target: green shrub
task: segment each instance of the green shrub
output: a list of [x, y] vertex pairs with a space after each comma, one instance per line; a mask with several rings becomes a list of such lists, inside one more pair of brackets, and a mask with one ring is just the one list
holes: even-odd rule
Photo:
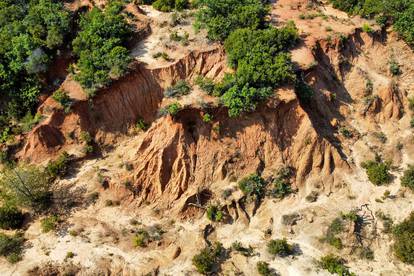
[[0, 196], [5, 201], [14, 203], [17, 206], [30, 208], [38, 212], [45, 210], [52, 204], [53, 186], [49, 179], [49, 176], [44, 172], [33, 166], [27, 166], [21, 165], [13, 169], [5, 169], [0, 175], [0, 189], [1, 191]]
[[409, 105], [409, 109], [412, 111], [414, 111], [414, 96], [412, 96], [408, 98]]
[[257, 261], [256, 267], [259, 274], [259, 275], [264, 276], [273, 276], [278, 274], [274, 273], [267, 262], [259, 261], [258, 263]]
[[57, 215], [53, 215], [42, 219], [41, 222], [41, 228], [43, 233], [47, 233], [51, 231], [55, 231], [60, 222], [60, 220], [58, 216]]
[[20, 119], [19, 123], [23, 132], [28, 132], [33, 129], [33, 127], [37, 125], [42, 119], [43, 118], [41, 114], [39, 113], [37, 113], [33, 116], [29, 111], [24, 117]]
[[393, 231], [394, 241], [393, 249], [395, 254], [397, 258], [406, 263], [413, 265], [414, 263], [414, 211], [401, 223], [396, 225]]
[[[195, 80], [195, 84], [199, 86], [201, 90], [202, 90], [208, 94], [208, 95], [212, 95], [214, 91], [215, 85], [214, 81], [211, 79], [204, 77], [200, 76], [196, 76], [198, 77]], [[414, 106], [414, 103], [413, 104]]]
[[180, 97], [186, 95], [188, 95], [191, 91], [191, 86], [184, 80], [179, 80], [174, 86], [167, 88], [164, 94], [167, 98]]
[[248, 176], [239, 181], [238, 185], [240, 189], [245, 195], [250, 196], [255, 196], [259, 198], [263, 197], [265, 194], [266, 183], [264, 179], [258, 175], [256, 174], [252, 174]]
[[373, 31], [372, 27], [368, 24], [366, 23], [364, 23], [362, 27], [362, 31], [366, 33], [372, 33]]
[[390, 168], [390, 165], [381, 161], [375, 160], [377, 161], [368, 161], [361, 164], [364, 169], [365, 169], [369, 179], [371, 183], [378, 186], [381, 185], [389, 183], [391, 179], [391, 176], [389, 172]]
[[278, 171], [276, 178], [273, 181], [273, 186], [274, 186], [271, 193], [273, 197], [282, 199], [287, 196], [293, 192], [290, 182], [290, 178], [292, 174], [292, 172], [291, 168], [287, 167]]
[[403, 175], [401, 179], [401, 185], [409, 188], [414, 191], [414, 165], [409, 165], [407, 169], [405, 170]]
[[216, 270], [216, 266], [218, 266], [220, 261], [220, 258], [224, 252], [224, 249], [221, 243], [215, 243], [215, 244], [209, 247], [204, 248], [203, 250], [192, 258], [192, 263], [195, 267], [198, 272], [205, 275], [208, 275], [212, 273]]
[[5, 229], [16, 229], [21, 228], [22, 225], [24, 220], [24, 216], [22, 212], [16, 207], [9, 204], [4, 204], [0, 209], [0, 228]]
[[133, 242], [133, 243], [135, 247], [146, 247], [150, 240], [150, 236], [148, 232], [149, 231], [143, 230], [145, 229], [140, 229], [140, 231], [139, 229], [134, 237]]
[[205, 0], [200, 2], [201, 6], [197, 14], [196, 26], [206, 27], [208, 33], [208, 37], [212, 40], [224, 41], [230, 33], [239, 28], [247, 28], [252, 29], [263, 28], [266, 24], [266, 17], [269, 11], [268, 7], [260, 0]]
[[207, 209], [207, 218], [212, 221], [215, 222], [220, 222], [223, 218], [224, 214], [223, 213], [218, 206], [214, 205], [210, 205]]
[[14, 263], [15, 263], [21, 260], [21, 255], [23, 251], [23, 245], [25, 240], [24, 239], [22, 234], [18, 233], [12, 236], [6, 235], [7, 234], [0, 233], [0, 255], [6, 257], [9, 262]]
[[174, 116], [178, 114], [178, 113], [182, 108], [180, 104], [181, 103], [176, 102], [174, 103], [173, 103], [160, 110], [160, 115], [162, 115], [163, 116], [169, 114], [167, 115]]
[[343, 243], [342, 245], [342, 240], [339, 238], [335, 236], [339, 234], [344, 230], [343, 222], [344, 223], [342, 218], [338, 217], [333, 220], [329, 226], [326, 235], [324, 239], [327, 242], [332, 246], [338, 249], [342, 249]]
[[111, 79], [116, 79], [123, 75], [127, 70], [128, 65], [131, 60], [126, 46], [128, 39], [131, 35], [131, 28], [121, 13], [123, 8], [121, 1], [110, 1], [103, 11], [96, 7], [81, 17], [79, 25], [80, 30], [77, 35], [72, 44], [74, 53], [78, 59], [75, 67], [75, 79], [86, 89], [91, 97], [95, 90], [104, 87], [110, 83]]
[[240, 242], [236, 241], [232, 243], [232, 245], [231, 249], [236, 251], [240, 253], [244, 256], [248, 257], [253, 255], [253, 248], [251, 246], [247, 247], [244, 247]]
[[326, 270], [332, 274], [336, 274], [342, 276], [355, 276], [355, 274], [349, 271], [349, 268], [345, 265], [345, 261], [344, 260], [340, 258], [330, 254], [323, 257], [322, 257], [318, 263], [319, 267]]
[[401, 71], [400, 66], [395, 60], [391, 60], [389, 64], [389, 68], [390, 72], [393, 76], [397, 76], [401, 74]]
[[283, 257], [291, 255], [294, 253], [294, 249], [293, 245], [289, 244], [286, 239], [279, 239], [275, 240], [272, 240], [268, 242], [267, 246], [267, 250], [270, 254], [275, 255], [279, 255], [277, 256]]
[[207, 123], [211, 123], [213, 119], [213, 116], [207, 113], [203, 115], [202, 118], [203, 122]]
[[153, 2], [152, 6], [156, 9], [163, 12], [169, 12], [175, 10], [179, 10], [179, 11], [184, 9], [189, 8], [189, 1], [187, 0], [155, 0], [157, 1]]
[[59, 177], [63, 177], [68, 173], [70, 158], [68, 153], [67, 152], [63, 152], [59, 157], [59, 158], [54, 161], [50, 161], [47, 166], [45, 170], [49, 175], [50, 177], [54, 178]]
[[72, 102], [72, 101], [68, 94], [64, 91], [60, 89], [57, 90], [57, 91], [53, 93], [52, 98], [62, 106], [65, 112], [65, 113], [69, 113], [71, 108]]

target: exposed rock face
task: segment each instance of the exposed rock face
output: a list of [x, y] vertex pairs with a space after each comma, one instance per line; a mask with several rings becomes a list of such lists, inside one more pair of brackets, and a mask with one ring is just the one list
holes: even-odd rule
[[239, 178], [255, 172], [260, 172], [264, 175], [272, 175], [281, 167], [289, 165], [296, 169], [296, 183], [302, 183], [308, 176], [320, 176], [327, 183], [332, 182], [335, 167], [347, 168], [347, 164], [336, 149], [325, 139], [319, 137], [306, 113], [301, 107], [295, 93], [291, 90], [287, 89], [278, 91], [279, 97], [269, 102], [267, 106], [260, 108], [261, 111], [241, 118], [232, 119], [228, 117], [225, 110], [213, 110], [214, 123], [209, 124], [202, 121], [202, 114], [197, 110], [183, 110], [173, 119], [169, 117], [159, 120], [147, 133], [137, 153], [136, 166], [133, 177], [136, 189], [135, 193], [142, 200], [153, 202], [158, 201], [168, 205], [181, 197], [185, 192], [184, 200], [203, 188], [208, 189], [211, 184], [228, 177]]
[[[92, 101], [88, 101], [81, 87], [69, 77], [62, 85], [61, 89], [66, 91], [76, 101], [73, 105], [69, 114], [64, 114], [63, 110], [58, 110], [55, 102], [50, 97], [38, 110], [49, 117], [32, 131], [28, 136], [28, 141], [18, 156], [23, 159], [29, 159], [33, 162], [40, 162], [50, 158], [56, 152], [67, 146], [76, 142], [73, 138], [79, 137], [80, 131], [87, 131], [94, 135], [97, 141], [104, 144], [112, 143], [118, 135], [126, 133], [128, 128], [140, 119], [150, 122], [154, 120], [163, 97], [163, 89], [180, 79], [190, 78], [199, 75], [205, 75], [215, 78], [220, 77], [225, 68], [224, 54], [221, 48], [216, 48], [203, 52], [194, 52], [168, 67], [149, 70], [142, 64], [136, 63], [132, 65], [131, 73], [116, 81], [108, 88], [98, 92]], [[49, 142], [48, 133], [53, 137], [53, 142]], [[73, 139], [66, 139], [71, 135]]]

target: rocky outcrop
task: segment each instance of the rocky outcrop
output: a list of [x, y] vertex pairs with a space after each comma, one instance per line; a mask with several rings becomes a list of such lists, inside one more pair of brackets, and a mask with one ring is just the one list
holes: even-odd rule
[[222, 109], [211, 110], [215, 121], [211, 123], [203, 123], [201, 111], [192, 109], [183, 110], [173, 118], [169, 117], [163, 118], [157, 121], [146, 134], [136, 154], [135, 169], [132, 176], [134, 187], [135, 200], [160, 203], [166, 207], [180, 198], [181, 204], [174, 205], [183, 208], [187, 198], [192, 196], [200, 190], [209, 188], [213, 183], [227, 179], [237, 179], [256, 172], [269, 176], [276, 173], [281, 167], [289, 165], [296, 169], [296, 182], [298, 186], [311, 176], [319, 177], [322, 182], [330, 183], [334, 181], [334, 169], [338, 167], [347, 168], [347, 164], [341, 157], [337, 149], [325, 139], [320, 137], [312, 126], [312, 122], [300, 105], [295, 93], [290, 89], [278, 90], [278, 97], [259, 109], [260, 111], [241, 118], [233, 119], [228, 117], [226, 111]]

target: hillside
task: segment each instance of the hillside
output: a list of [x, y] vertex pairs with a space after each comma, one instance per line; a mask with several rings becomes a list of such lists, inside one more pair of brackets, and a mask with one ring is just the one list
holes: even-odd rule
[[[0, 82], [0, 151], [0, 168], [0, 275], [331, 275], [414, 275], [414, 204], [414, 89], [413, 16], [414, 2], [391, 1], [381, 5], [375, 1], [341, 1], [283, 0], [266, 2], [257, 0], [149, 1], [24, 1], [20, 4], [0, 0], [0, 15], [9, 13], [8, 19], [0, 19]], [[43, 12], [42, 20], [30, 16]]]

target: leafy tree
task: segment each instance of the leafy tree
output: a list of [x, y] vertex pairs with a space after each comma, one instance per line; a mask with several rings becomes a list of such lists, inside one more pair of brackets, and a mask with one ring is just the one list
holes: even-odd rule
[[260, 0], [200, 0], [199, 2], [200, 8], [197, 14], [197, 25], [207, 28], [208, 33], [208, 37], [213, 40], [224, 41], [231, 32], [239, 28], [249, 28], [253, 30], [256, 29], [266, 27], [266, 17], [270, 9]]
[[219, 206], [213, 205], [212, 205], [207, 208], [207, 216], [209, 220], [216, 222], [220, 222], [223, 218], [223, 213], [220, 209]]
[[11, 169], [7, 169], [0, 174], [0, 197], [6, 202], [12, 203], [18, 206], [30, 208], [36, 211], [41, 211], [52, 205], [53, 187], [46, 173], [33, 166], [21, 166]]
[[41, 88], [40, 75], [47, 70], [50, 60], [55, 56], [57, 49], [61, 47], [70, 29], [70, 13], [64, 9], [63, 5], [60, 1], [48, 0], [22, 0], [18, 1], [6, 0], [0, 0], [0, 97], [3, 102], [0, 114], [12, 118], [19, 118], [34, 110]]
[[81, 18], [79, 26], [80, 30], [77, 36], [72, 43], [74, 52], [78, 58], [76, 65], [75, 78], [91, 95], [98, 89], [110, 84], [111, 78], [118, 78], [126, 72], [128, 65], [131, 60], [128, 50], [126, 48], [127, 40], [131, 33], [131, 29], [121, 13], [124, 5], [119, 1], [110, 1], [103, 11], [95, 7], [88, 13]]

